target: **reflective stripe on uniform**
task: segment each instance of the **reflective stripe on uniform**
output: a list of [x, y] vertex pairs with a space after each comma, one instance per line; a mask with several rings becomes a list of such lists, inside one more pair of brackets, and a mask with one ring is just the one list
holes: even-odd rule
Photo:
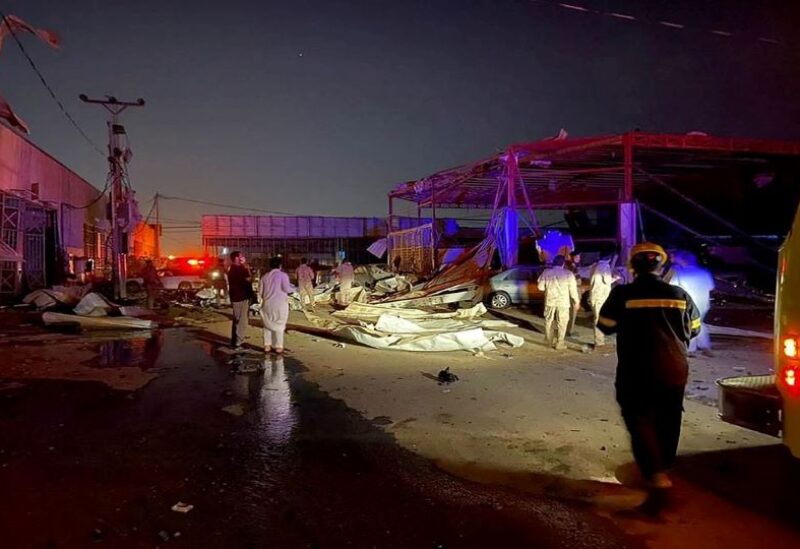
[[598, 320], [598, 324], [608, 327], [615, 327], [618, 323], [614, 320], [606, 317], [600, 316]]
[[687, 303], [685, 300], [675, 299], [634, 299], [627, 301], [625, 305], [626, 309], [655, 308], [672, 308], [684, 310], [687, 308]]
[[691, 329], [693, 330], [700, 329], [702, 325], [702, 323], [701, 319], [696, 319], [691, 321]]

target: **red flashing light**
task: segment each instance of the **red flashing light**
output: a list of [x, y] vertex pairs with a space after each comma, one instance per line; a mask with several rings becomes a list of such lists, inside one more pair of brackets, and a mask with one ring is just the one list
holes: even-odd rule
[[786, 338], [783, 342], [783, 350], [785, 357], [792, 359], [798, 358], [798, 341], [794, 338]]
[[784, 380], [787, 387], [794, 388], [797, 386], [797, 379], [796, 370], [792, 368], [787, 368], [784, 373]]
[[200, 262], [196, 259], [188, 259], [187, 261], [188, 265], [195, 266], [197, 266], [199, 263]]

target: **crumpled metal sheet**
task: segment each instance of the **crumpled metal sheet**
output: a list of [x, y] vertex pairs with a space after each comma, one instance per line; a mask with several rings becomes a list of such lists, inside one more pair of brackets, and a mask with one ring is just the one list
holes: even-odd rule
[[361, 344], [377, 349], [409, 351], [415, 352], [478, 351], [489, 352], [497, 349], [496, 343], [504, 343], [511, 347], [519, 347], [523, 345], [524, 341], [522, 337], [513, 335], [506, 332], [486, 330], [482, 328], [467, 328], [459, 331], [441, 332], [422, 332], [415, 334], [393, 334], [365, 327], [349, 326], [344, 326], [336, 330], [337, 334], [345, 335]]
[[466, 320], [478, 318], [488, 311], [482, 302], [470, 308], [444, 312], [432, 312], [428, 310], [412, 308], [399, 308], [390, 303], [381, 304], [357, 303], [351, 303], [346, 309], [334, 312], [332, 316], [348, 319], [376, 322], [383, 314], [390, 314], [397, 317], [409, 319], [443, 319], [448, 318]]
[[82, 298], [78, 304], [74, 307], [73, 311], [79, 316], [92, 317], [98, 317], [107, 316], [109, 311], [118, 309], [118, 306], [114, 304], [100, 294], [95, 292], [91, 292]]
[[[524, 345], [524, 338], [496, 329], [514, 327], [514, 323], [498, 320], [484, 320], [477, 318], [486, 311], [482, 304], [471, 309], [449, 313], [430, 313], [425, 311], [409, 309], [396, 309], [389, 313], [384, 310], [374, 322], [360, 321], [359, 325], [348, 324], [337, 319], [325, 319], [306, 312], [306, 317], [315, 327], [327, 330], [334, 334], [346, 337], [364, 345], [378, 349], [420, 352], [438, 352], [463, 350], [468, 352], [496, 350], [499, 342], [514, 348]], [[406, 314], [419, 315], [414, 318], [405, 318], [395, 315], [394, 312]], [[452, 316], [462, 312], [462, 319]], [[375, 318], [370, 314], [366, 317]]]
[[503, 320], [485, 320], [481, 319], [475, 320], [442, 319], [416, 320], [412, 321], [389, 314], [383, 314], [375, 324], [374, 328], [379, 331], [396, 334], [442, 333], [462, 330], [466, 328], [483, 328], [490, 329], [515, 328], [516, 324]]

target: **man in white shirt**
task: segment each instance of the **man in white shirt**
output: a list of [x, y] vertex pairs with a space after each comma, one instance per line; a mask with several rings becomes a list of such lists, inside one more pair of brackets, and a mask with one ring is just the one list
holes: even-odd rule
[[544, 316], [545, 320], [545, 339], [548, 344], [559, 350], [566, 348], [565, 339], [570, 317], [570, 309], [576, 310], [580, 305], [576, 279], [572, 272], [564, 268], [565, 260], [564, 256], [559, 255], [554, 258], [552, 267], [547, 269], [539, 276], [538, 283], [539, 290], [544, 292], [545, 296]]
[[612, 286], [620, 277], [614, 274], [608, 260], [601, 260], [594, 266], [591, 277], [590, 282], [589, 304], [593, 314], [594, 336], [594, 344], [595, 348], [601, 347], [605, 344], [604, 333], [598, 329], [599, 314], [611, 291]]
[[346, 306], [350, 304], [350, 298], [351, 290], [354, 279], [354, 270], [352, 264], [346, 259], [341, 261], [338, 267], [334, 271], [335, 274], [339, 282], [339, 291], [338, 304]]
[[310, 304], [311, 309], [313, 312], [315, 308], [314, 289], [314, 282], [315, 274], [312, 268], [307, 263], [307, 258], [301, 258], [301, 264], [296, 271], [298, 282], [299, 293], [302, 307], [305, 308], [307, 299]]

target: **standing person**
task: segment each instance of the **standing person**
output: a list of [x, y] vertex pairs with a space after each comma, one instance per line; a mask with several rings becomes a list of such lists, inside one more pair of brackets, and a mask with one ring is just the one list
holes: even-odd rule
[[231, 303], [234, 317], [232, 326], [231, 345], [235, 350], [241, 350], [245, 340], [247, 328], [249, 324], [249, 309], [253, 293], [251, 273], [246, 264], [246, 258], [241, 251], [233, 251], [230, 255], [231, 265], [227, 271], [228, 287], [228, 293]]
[[581, 254], [578, 250], [574, 250], [569, 253], [569, 258], [565, 262], [565, 267], [571, 272], [575, 275], [577, 275], [581, 264]]
[[216, 267], [211, 273], [212, 283], [215, 293], [215, 301], [217, 306], [221, 306], [226, 293], [227, 286], [226, 275], [226, 269], [224, 259], [218, 259]]
[[[673, 265], [666, 277], [666, 281], [685, 290], [691, 297], [698, 309], [702, 320], [704, 321], [711, 305], [710, 294], [715, 288], [714, 279], [710, 272], [699, 265], [696, 256], [690, 252], [680, 251], [673, 254]], [[689, 344], [689, 352], [690, 356], [694, 355], [698, 350], [707, 356], [713, 356], [709, 332], [707, 327], [702, 321], [699, 335]]]
[[[569, 257], [565, 262], [565, 268], [573, 274], [579, 287], [580, 287], [580, 278], [579, 271], [581, 259], [581, 255], [579, 251], [573, 250], [569, 253]], [[578, 311], [580, 307], [576, 308], [570, 308], [568, 325], [566, 335], [568, 336], [572, 336]]]
[[141, 273], [142, 278], [147, 292], [147, 308], [153, 311], [156, 301], [159, 296], [162, 284], [152, 260], [147, 259]]
[[605, 334], [617, 333], [617, 348], [618, 362], [615, 385], [622, 416], [630, 435], [633, 455], [649, 488], [662, 490], [670, 488], [672, 484], [666, 473], [675, 460], [680, 434], [684, 393], [688, 375], [687, 348], [691, 339], [699, 332], [701, 322], [699, 313], [688, 293], [663, 281], [660, 277], [667, 255], [660, 245], [641, 242], [632, 248], [630, 263], [634, 276], [633, 282], [615, 287], [600, 312], [599, 327]]
[[604, 345], [605, 341], [603, 332], [598, 329], [598, 324], [600, 312], [610, 293], [612, 285], [620, 278], [612, 272], [609, 260], [601, 260], [594, 266], [590, 280], [589, 303], [593, 315], [594, 337], [594, 345], [595, 349]]
[[334, 271], [339, 281], [339, 304], [346, 306], [350, 304], [350, 297], [352, 285], [354, 278], [354, 270], [352, 265], [349, 260], [344, 259]]
[[580, 306], [576, 280], [574, 275], [564, 267], [565, 259], [563, 255], [557, 255], [553, 261], [553, 267], [546, 269], [538, 278], [538, 290], [545, 292], [545, 306], [544, 310], [545, 324], [545, 340], [548, 344], [559, 350], [566, 348], [565, 338], [570, 317], [570, 309], [576, 310]]
[[301, 305], [304, 309], [306, 298], [308, 298], [312, 312], [315, 308], [314, 288], [313, 284], [315, 276], [313, 269], [307, 264], [307, 259], [302, 257], [301, 263], [296, 272], [297, 276]]
[[288, 294], [296, 292], [295, 288], [291, 285], [287, 274], [281, 270], [282, 262], [281, 257], [273, 257], [269, 263], [270, 270], [261, 278], [259, 288], [259, 295], [261, 299], [261, 314], [263, 322], [264, 349], [266, 353], [274, 352], [280, 354], [284, 352], [284, 335], [289, 313]]

